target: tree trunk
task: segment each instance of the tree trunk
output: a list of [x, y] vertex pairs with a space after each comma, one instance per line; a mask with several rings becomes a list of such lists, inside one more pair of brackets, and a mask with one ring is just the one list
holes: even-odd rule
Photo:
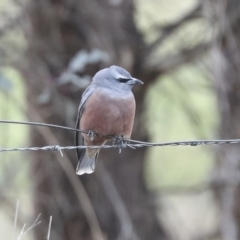
[[[133, 75], [145, 81], [144, 87], [138, 87], [135, 92], [137, 105], [135, 125], [132, 137], [135, 139], [148, 140], [148, 136], [144, 128], [143, 113], [144, 100], [148, 85], [154, 80], [156, 75], [143, 71], [142, 64], [146, 48], [142, 36], [138, 31], [134, 22], [134, 6], [132, 0], [119, 1], [111, 0], [91, 1], [43, 0], [45, 1], [32, 0], [28, 7], [31, 29], [28, 29], [29, 46], [28, 66], [23, 70], [27, 80], [29, 103], [29, 118], [34, 121], [41, 121], [54, 124], [74, 126], [78, 106], [83, 89], [76, 91], [77, 87], [70, 81], [60, 85], [59, 75], [63, 72], [70, 72], [81, 81], [85, 77], [92, 76], [98, 69], [114, 64], [119, 65], [129, 70]], [[124, 149], [120, 155], [117, 150], [102, 150], [97, 166], [96, 173], [79, 177], [87, 192], [97, 216], [103, 235], [108, 239], [152, 239], [167, 239], [162, 228], [157, 219], [155, 206], [153, 204], [154, 200], [144, 184], [144, 168], [146, 148], [136, 150]], [[52, 214], [53, 220], [51, 239], [63, 240], [78, 239], [93, 239], [94, 235], [90, 230], [89, 222], [84, 210], [76, 197], [77, 193], [68, 177], [52, 152], [38, 151], [33, 153], [32, 172], [35, 213], [42, 213], [43, 224], [35, 230], [36, 239], [44, 239], [47, 234], [48, 219]], [[53, 129], [49, 132], [34, 128], [31, 132], [31, 145], [36, 146], [55, 145], [68, 146], [74, 145], [74, 133]], [[75, 72], [67, 66], [75, 54], [81, 50], [87, 50], [80, 56], [89, 56], [95, 48], [102, 52], [95, 62], [86, 58]], [[77, 162], [75, 151], [64, 151], [64, 158], [60, 161], [66, 161], [67, 156], [71, 160], [75, 169]], [[74, 180], [76, 180], [75, 172], [71, 169]]]
[[[240, 43], [240, 2], [235, 0], [225, 1], [210, 1], [212, 5], [211, 12], [211, 22], [218, 35], [217, 40], [213, 42], [212, 49], [212, 58], [213, 56], [212, 66], [215, 79], [215, 87], [217, 94], [220, 118], [219, 131], [219, 139], [240, 139], [240, 83], [239, 79], [240, 75], [240, 59], [239, 55]], [[221, 217], [221, 231], [222, 239], [227, 240], [236, 240], [240, 238], [240, 201], [239, 180], [240, 158], [240, 150], [239, 145], [232, 144], [219, 147], [216, 150], [217, 155], [216, 168], [214, 175], [213, 181], [217, 198], [219, 202]]]

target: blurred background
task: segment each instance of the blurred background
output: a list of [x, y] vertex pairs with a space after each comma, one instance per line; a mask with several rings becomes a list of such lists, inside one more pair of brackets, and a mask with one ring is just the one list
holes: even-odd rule
[[[79, 103], [84, 90], [90, 83], [92, 76], [99, 70], [114, 64], [126, 68], [133, 76], [142, 80], [145, 84], [134, 89], [137, 105], [136, 117], [132, 139], [159, 142], [205, 139], [240, 139], [240, 2], [236, 0], [151, 0], [147, 1], [141, 0], [0, 0], [0, 120], [43, 122], [74, 127]], [[55, 240], [217, 240], [236, 240], [240, 238], [240, 193], [239, 188], [240, 146], [235, 144], [192, 147], [178, 146], [131, 149], [124, 149], [120, 155], [116, 149], [102, 149], [95, 174], [78, 176], [74, 173], [77, 162], [74, 149], [63, 151], [63, 157], [57, 152], [44, 151], [20, 152], [0, 152], [0, 239], [33, 240], [48, 239]], [[0, 148], [11, 148], [53, 145], [74, 146], [74, 132], [58, 129], [0, 123]], [[47, 238], [49, 227], [50, 216], [52, 215], [51, 236]]]

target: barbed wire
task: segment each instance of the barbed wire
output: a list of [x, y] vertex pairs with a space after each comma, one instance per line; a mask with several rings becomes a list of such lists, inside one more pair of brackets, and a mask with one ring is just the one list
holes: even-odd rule
[[[240, 144], [240, 139], [213, 140], [193, 140], [185, 141], [163, 142], [158, 143], [150, 142], [146, 142], [135, 140], [130, 139], [121, 141], [117, 140], [112, 136], [113, 145], [90, 146], [86, 146], [82, 145], [78, 146], [63, 146], [55, 145], [39, 147], [33, 147], [11, 148], [0, 148], [0, 152], [15, 151], [40, 151], [38, 150], [47, 151], [49, 150], [54, 151], [58, 151], [63, 156], [62, 150], [84, 149], [91, 148], [107, 149], [112, 148], [118, 148], [120, 153], [122, 148], [130, 148], [135, 149], [145, 147], [153, 147], [176, 146], [193, 146], [206, 145], [229, 144]], [[42, 123], [30, 122], [20, 122], [14, 121], [0, 120], [0, 123], [24, 124], [30, 125], [59, 128], [66, 130], [83, 132], [88, 134], [88, 132], [77, 129], [56, 125]]]

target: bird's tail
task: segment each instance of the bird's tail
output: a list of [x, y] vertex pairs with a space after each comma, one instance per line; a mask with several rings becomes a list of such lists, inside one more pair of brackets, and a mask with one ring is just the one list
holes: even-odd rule
[[94, 172], [95, 170], [96, 161], [99, 153], [99, 149], [94, 149], [94, 154], [89, 154], [88, 156], [87, 152], [83, 157], [82, 160], [79, 160], [77, 166], [76, 170], [76, 174], [81, 175], [86, 174], [84, 173], [90, 174]]

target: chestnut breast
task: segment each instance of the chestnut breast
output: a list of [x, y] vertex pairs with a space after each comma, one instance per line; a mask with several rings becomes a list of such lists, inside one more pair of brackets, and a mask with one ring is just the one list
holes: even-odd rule
[[135, 113], [135, 100], [132, 92], [116, 92], [106, 88], [98, 88], [89, 98], [86, 103], [80, 122], [80, 129], [86, 131], [91, 130], [97, 134], [106, 135], [111, 135], [118, 136], [122, 135], [126, 138], [130, 138], [133, 126], [134, 119]]

